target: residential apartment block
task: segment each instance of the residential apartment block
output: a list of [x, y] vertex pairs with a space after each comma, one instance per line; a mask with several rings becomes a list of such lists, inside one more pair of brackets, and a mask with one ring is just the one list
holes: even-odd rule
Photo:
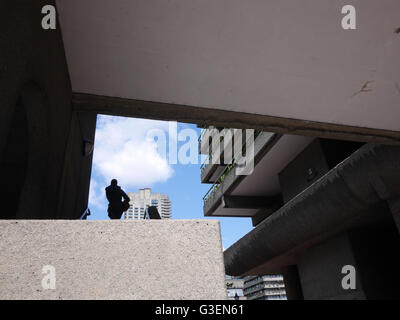
[[[211, 185], [203, 200], [204, 215], [210, 217], [247, 217], [252, 219], [254, 229], [224, 251], [225, 270], [228, 275], [245, 278], [244, 293], [248, 299], [356, 299], [399, 297], [397, 288], [400, 283], [396, 268], [400, 267], [400, 259], [396, 259], [400, 243], [393, 214], [397, 209], [391, 187], [395, 180], [393, 176], [397, 170], [399, 153], [398, 149], [376, 144], [260, 131], [254, 130], [254, 142], [251, 147], [243, 129], [242, 141], [234, 141], [235, 134], [230, 133], [238, 130], [209, 127], [201, 135], [199, 151], [210, 158], [201, 167], [201, 182]], [[358, 271], [356, 289], [349, 291], [342, 287], [343, 267], [351, 265]], [[254, 169], [249, 175], [239, 175], [237, 169], [249, 146], [254, 150]], [[232, 153], [232, 145], [242, 142], [241, 147], [230, 163], [224, 160]], [[278, 281], [266, 282], [267, 276], [254, 277], [254, 275], [278, 275]]]
[[287, 300], [284, 286], [283, 276], [279, 275], [263, 275], [261, 276], [248, 276], [244, 278], [244, 287], [243, 291], [245, 296], [248, 300]]
[[128, 193], [130, 200], [130, 206], [128, 210], [124, 214], [124, 219], [137, 220], [144, 219], [146, 208], [150, 206], [154, 206], [158, 208], [157, 209], [162, 219], [167, 219], [171, 218], [171, 202], [168, 195], [166, 195], [159, 193], [152, 193], [152, 188], [144, 188], [135, 193]]
[[226, 281], [227, 295], [229, 300], [246, 300], [246, 298], [243, 291], [244, 285], [244, 279], [239, 277], [234, 277], [226, 275]]

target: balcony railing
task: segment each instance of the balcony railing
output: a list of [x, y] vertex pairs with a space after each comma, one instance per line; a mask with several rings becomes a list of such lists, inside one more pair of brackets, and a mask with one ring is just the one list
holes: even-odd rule
[[[242, 149], [233, 156], [232, 161], [229, 165], [228, 163], [225, 168], [221, 173], [216, 180], [211, 186], [205, 195], [204, 194], [203, 201], [204, 201], [208, 200], [211, 195], [212, 194], [216, 191], [229, 173], [236, 165], [237, 164], [237, 160], [241, 158], [246, 151], [246, 147], [248, 142], [250, 139], [249, 137], [242, 145]], [[255, 140], [257, 136], [262, 132], [258, 130], [257, 129], [254, 133], [253, 139]]]
[[[219, 149], [219, 153], [216, 157], [220, 157], [222, 152], [221, 149], [221, 143], [224, 147], [224, 143], [223, 145], [222, 142], [228, 130], [232, 130], [224, 128], [220, 133], [219, 136], [219, 143], [220, 141]], [[200, 168], [202, 173], [208, 164], [212, 163], [212, 156], [210, 151], [208, 155], [206, 155], [205, 159], [201, 165]], [[201, 141], [203, 140], [204, 132], [208, 129], [204, 130], [203, 129], [202, 133], [199, 138], [199, 143], [201, 149]], [[211, 129], [215, 129], [217, 128], [213, 128]]]

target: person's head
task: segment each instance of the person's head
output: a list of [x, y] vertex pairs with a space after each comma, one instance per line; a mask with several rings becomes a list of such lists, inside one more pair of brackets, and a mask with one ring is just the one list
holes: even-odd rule
[[117, 186], [118, 182], [116, 179], [112, 179], [111, 182], [111, 186]]

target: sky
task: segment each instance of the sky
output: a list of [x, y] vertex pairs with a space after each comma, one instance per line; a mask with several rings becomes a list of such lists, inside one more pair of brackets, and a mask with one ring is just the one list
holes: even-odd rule
[[211, 186], [210, 184], [202, 184], [200, 177], [200, 166], [205, 159], [198, 154], [198, 144], [197, 140], [201, 130], [192, 124], [100, 115], [97, 120], [89, 198], [89, 207], [91, 211], [90, 220], [100, 220], [109, 219], [107, 215], [107, 204], [104, 188], [109, 185], [112, 178], [116, 178], [119, 184], [125, 192], [136, 192], [141, 188], [152, 188], [153, 193], [159, 192], [168, 195], [171, 201], [172, 211], [172, 219], [215, 219], [220, 220], [223, 249], [227, 248], [251, 230], [252, 226], [251, 218], [239, 218], [203, 217], [203, 198]]

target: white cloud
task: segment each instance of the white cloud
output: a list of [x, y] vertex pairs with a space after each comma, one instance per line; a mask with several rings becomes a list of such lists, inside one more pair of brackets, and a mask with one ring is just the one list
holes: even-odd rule
[[105, 209], [106, 207], [104, 192], [104, 187], [102, 189], [102, 187], [95, 179], [91, 179], [90, 183], [89, 202], [90, 206], [95, 206], [101, 209]]
[[[157, 149], [157, 144], [152, 140], [146, 139], [147, 133], [151, 130], [155, 129], [164, 131], [167, 138], [168, 126], [168, 122], [150, 120], [103, 116], [98, 116], [93, 163], [96, 174], [101, 176], [104, 180], [103, 182], [108, 184], [112, 178], [116, 178], [121, 186], [126, 190], [128, 189], [149, 187], [155, 183], [167, 181], [173, 174], [173, 170], [169, 165], [167, 161]], [[94, 185], [91, 194], [93, 201], [95, 201], [97, 185]]]

